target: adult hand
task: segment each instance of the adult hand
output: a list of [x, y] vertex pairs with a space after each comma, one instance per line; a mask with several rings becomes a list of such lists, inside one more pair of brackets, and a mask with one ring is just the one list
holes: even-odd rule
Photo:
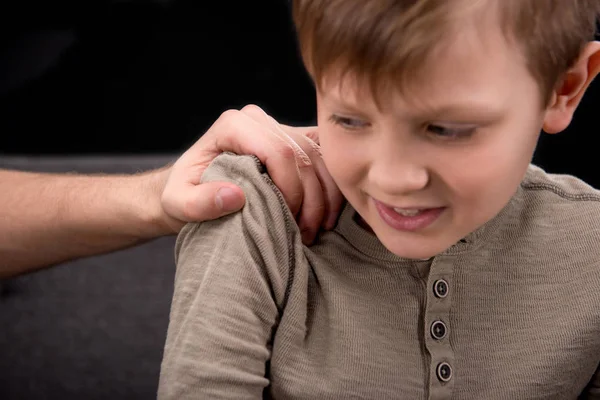
[[320, 228], [333, 229], [343, 202], [343, 197], [326, 169], [320, 154], [316, 127], [295, 128], [280, 124], [258, 107], [250, 104], [241, 110], [229, 110], [223, 113], [205, 134], [177, 160], [170, 170], [162, 197], [162, 204], [166, 223], [176, 232], [187, 222], [214, 219], [238, 210], [243, 206], [245, 199], [242, 189], [228, 182], [212, 182], [200, 184], [202, 174], [216, 156], [225, 151], [241, 154], [255, 154], [266, 167], [269, 174], [282, 193], [301, 230], [304, 244], [312, 243]]

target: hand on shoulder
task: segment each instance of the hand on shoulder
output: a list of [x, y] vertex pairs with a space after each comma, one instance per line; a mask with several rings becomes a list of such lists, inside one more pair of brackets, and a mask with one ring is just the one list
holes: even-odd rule
[[311, 244], [320, 228], [329, 229], [333, 228], [341, 209], [343, 197], [326, 169], [320, 154], [317, 127], [292, 127], [280, 124], [257, 106], [249, 105], [240, 110], [229, 110], [223, 113], [205, 134], [177, 160], [169, 170], [161, 199], [165, 223], [177, 233], [186, 222], [215, 219], [241, 209], [245, 201], [243, 191], [235, 185], [227, 182], [214, 182], [200, 183], [202, 175], [214, 158], [224, 151], [257, 156], [266, 167], [269, 174], [282, 193], [302, 232], [304, 243]]

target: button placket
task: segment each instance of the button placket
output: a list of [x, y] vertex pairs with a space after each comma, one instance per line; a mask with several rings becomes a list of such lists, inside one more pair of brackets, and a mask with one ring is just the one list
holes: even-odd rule
[[428, 277], [426, 298], [425, 323], [428, 328], [425, 332], [425, 344], [430, 356], [429, 399], [451, 398], [454, 384], [453, 373], [454, 354], [448, 339], [451, 333], [450, 318], [450, 311], [452, 303], [452, 291], [453, 257], [436, 257], [430, 267], [430, 272]]

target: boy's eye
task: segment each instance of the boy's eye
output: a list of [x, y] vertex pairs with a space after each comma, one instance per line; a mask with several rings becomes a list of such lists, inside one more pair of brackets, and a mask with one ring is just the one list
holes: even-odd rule
[[368, 124], [362, 120], [346, 117], [335, 115], [331, 115], [329, 119], [331, 122], [342, 127], [346, 129], [354, 130], [363, 128], [367, 126]]
[[474, 126], [462, 126], [450, 127], [432, 124], [427, 126], [427, 130], [431, 133], [437, 136], [444, 138], [462, 138], [471, 136], [477, 128]]

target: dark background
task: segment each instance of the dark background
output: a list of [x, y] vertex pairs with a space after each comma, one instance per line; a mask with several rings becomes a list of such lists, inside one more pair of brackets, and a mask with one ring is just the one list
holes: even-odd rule
[[[180, 153], [192, 143], [228, 108], [239, 108], [248, 103], [258, 104], [281, 122], [292, 124], [313, 124], [315, 106], [312, 86], [300, 63], [287, 0], [222, 1], [192, 1], [165, 0], [137, 2], [90, 2], [85, 6], [50, 2], [45, 6], [36, 5], [33, 18], [28, 2], [0, 6], [3, 22], [27, 21], [23, 29], [5, 33], [0, 44], [0, 153], [34, 155], [85, 154]], [[600, 170], [597, 161], [599, 139], [595, 119], [600, 101], [600, 82], [595, 82], [586, 96], [570, 129], [558, 135], [542, 135], [534, 161], [549, 171], [573, 174], [600, 188]]]
[[282, 122], [304, 124], [314, 122], [313, 90], [299, 60], [287, 2], [283, 0], [259, 0], [255, 1], [220, 1], [116, 2], [94, 11], [91, 7], [77, 16], [67, 18], [63, 25], [69, 29], [19, 32], [5, 40], [0, 69], [1, 153], [159, 153], [181, 151], [195, 140], [228, 108], [240, 108], [249, 103], [258, 104]]

